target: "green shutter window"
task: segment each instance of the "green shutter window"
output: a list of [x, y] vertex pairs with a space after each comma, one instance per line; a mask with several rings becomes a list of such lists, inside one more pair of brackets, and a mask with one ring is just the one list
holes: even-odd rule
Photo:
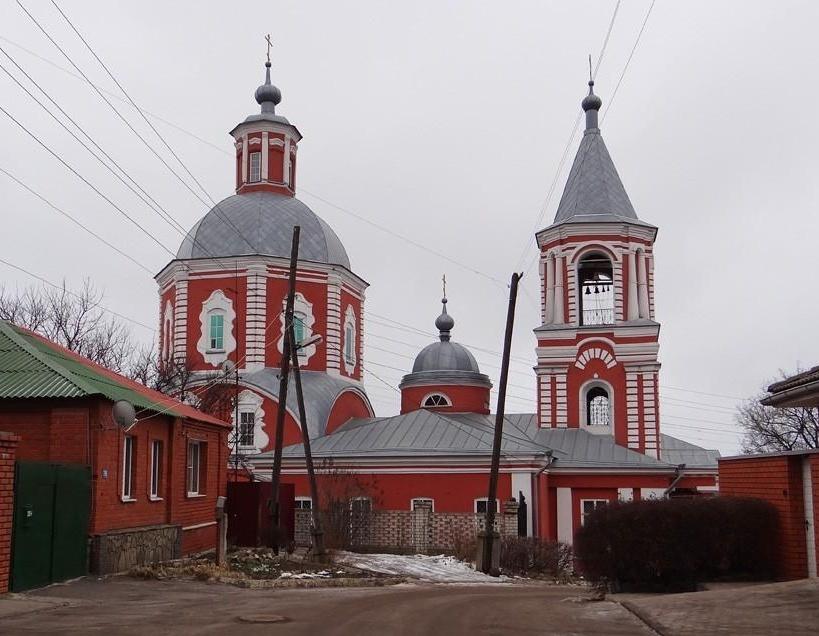
[[223, 335], [224, 329], [224, 316], [221, 314], [211, 314], [210, 319], [209, 330], [210, 350], [222, 350], [224, 347]]
[[295, 341], [297, 345], [304, 340], [304, 324], [302, 316], [295, 315], [293, 321], [293, 328]]

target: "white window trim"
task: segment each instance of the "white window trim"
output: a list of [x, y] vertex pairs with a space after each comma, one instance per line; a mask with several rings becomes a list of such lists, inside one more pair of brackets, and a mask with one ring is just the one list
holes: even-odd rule
[[[262, 180], [262, 153], [258, 151], [249, 153], [249, 179], [248, 183], [260, 183]], [[258, 176], [254, 179], [253, 161], [254, 157], [258, 157]]]
[[[304, 339], [307, 340], [311, 338], [313, 334], [313, 326], [316, 321], [313, 311], [313, 304], [308, 302], [300, 292], [296, 292], [294, 299], [294, 313], [301, 315], [304, 328]], [[280, 328], [280, 335], [277, 342], [277, 349], [279, 353], [283, 353], [283, 346], [285, 334], [285, 319], [286, 297], [282, 301], [282, 311], [279, 316]], [[316, 345], [312, 344], [298, 350], [300, 363], [307, 364], [312, 356], [316, 353]]]
[[[353, 374], [357, 364], [357, 347], [356, 342], [357, 338], [356, 319], [356, 315], [352, 305], [348, 305], [345, 311], [344, 323], [342, 328], [343, 344], [341, 356], [345, 371], [349, 374]], [[348, 328], [350, 328], [351, 339], [348, 339]], [[351, 355], [348, 359], [348, 346]]]
[[[132, 495], [134, 494], [136, 467], [134, 463], [134, 454], [135, 436], [129, 435], [125, 435], [123, 442], [122, 477], [120, 496], [122, 502], [134, 502], [138, 500]], [[126, 481], [126, 477], [128, 477], [129, 491], [127, 495], [125, 491]], [[128, 451], [128, 441], [131, 440], [130, 451], [130, 458]], [[126, 463], [129, 459], [130, 470], [126, 470]]]
[[[162, 461], [164, 453], [164, 445], [163, 440], [156, 439], [152, 439], [150, 445], [150, 469], [148, 483], [148, 496], [150, 501], [161, 501], [164, 499], [160, 496], [162, 476]], [[154, 482], [154, 473], [157, 468], [155, 453], [155, 448], [158, 443], [163, 452], [160, 452], [156, 484], [157, 488], [155, 492], [153, 488]]]
[[[239, 396], [239, 409], [240, 417], [239, 421], [241, 421], [241, 413], [250, 412], [254, 413], [254, 444], [251, 446], [238, 446], [240, 451], [256, 451], [260, 452], [266, 447], [269, 442], [269, 437], [265, 431], [264, 426], [264, 422], [265, 412], [263, 408], [263, 398], [251, 390], [243, 390]], [[236, 411], [234, 408], [231, 417], [235, 432], [238, 436], [241, 430], [237, 428], [236, 415]]]
[[[203, 302], [199, 318], [200, 322], [200, 337], [197, 343], [197, 349], [207, 363], [215, 367], [225, 361], [232, 352], [236, 350], [236, 341], [233, 333], [236, 315], [232, 302], [220, 288], [212, 292], [208, 299]], [[214, 313], [220, 313], [224, 314], [223, 329], [223, 348], [218, 350], [210, 349], [210, 315]]]
[[[423, 408], [443, 408], [452, 406], [452, 401], [450, 397], [444, 393], [439, 391], [435, 391], [427, 394], [421, 399], [420, 406]], [[426, 406], [426, 401], [433, 396], [440, 396], [444, 398], [446, 402], [445, 404], [434, 406]]]
[[[294, 498], [296, 502], [302, 501], [303, 502], [305, 501], [310, 502], [311, 505], [309, 509], [311, 512], [313, 508], [312, 503], [312, 497], [306, 496], [298, 496]], [[302, 510], [304, 509], [302, 508], [297, 508]]]
[[602, 503], [605, 505], [610, 505], [610, 500], [601, 498], [592, 498], [588, 499], [580, 499], [580, 518], [581, 528], [585, 522], [584, 503], [589, 502], [595, 502], [595, 510], [598, 503]]
[[[201, 472], [202, 462], [202, 450], [203, 440], [189, 439], [186, 446], [186, 473], [185, 477], [186, 483], [186, 494], [189, 498], [206, 496], [201, 491], [201, 482], [202, 476]], [[190, 478], [192, 465], [190, 463], [190, 450], [192, 446], [197, 446], [196, 480], [196, 490], [190, 490], [191, 482]]]
[[410, 499], [410, 511], [414, 511], [414, 506], [416, 501], [430, 501], [432, 505], [431, 507], [431, 511], [434, 512], [435, 506], [435, 502], [434, 498], [430, 497], [415, 497]]
[[[615, 413], [614, 391], [611, 384], [599, 378], [595, 378], [586, 382], [580, 387], [579, 422], [579, 427], [593, 434], [606, 434], [613, 435], [615, 426], [614, 414]], [[609, 426], [589, 426], [586, 424], [587, 420], [587, 395], [590, 390], [597, 387], [602, 388], [608, 393], [609, 407]]]
[[349, 507], [351, 511], [353, 508], [353, 502], [358, 501], [369, 501], [370, 505], [370, 510], [373, 510], [372, 498], [368, 496], [357, 496], [349, 498]]
[[[474, 498], [473, 506], [473, 510], [475, 514], [484, 514], [478, 512], [478, 502], [488, 502], [488, 497], [480, 497], [475, 499]], [[498, 497], [496, 500], [496, 515], [501, 514], [502, 511], [501, 506], [501, 501]]]

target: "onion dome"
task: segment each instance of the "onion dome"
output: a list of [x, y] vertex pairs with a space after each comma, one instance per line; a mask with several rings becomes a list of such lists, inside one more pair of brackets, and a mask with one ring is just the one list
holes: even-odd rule
[[[590, 80], [588, 83], [589, 87], [589, 93], [582, 101], [581, 105], [583, 110], [587, 113], [590, 111], [599, 111], [602, 105], [602, 99], [593, 92], [594, 81]], [[589, 128], [588, 124], [586, 128]]]
[[446, 311], [447, 298], [442, 298], [442, 312], [435, 321], [435, 325], [439, 332], [439, 341], [427, 346], [416, 356], [411, 373], [402, 378], [401, 387], [417, 384], [463, 384], [492, 386], [489, 378], [481, 373], [475, 357], [465, 346], [451, 340], [451, 331], [456, 321]]
[[269, 61], [265, 63], [266, 71], [266, 78], [265, 83], [257, 88], [255, 92], [255, 98], [257, 102], [261, 107], [262, 112], [275, 113], [275, 106], [281, 102], [281, 92], [276, 86], [272, 85], [270, 74], [271, 63]]

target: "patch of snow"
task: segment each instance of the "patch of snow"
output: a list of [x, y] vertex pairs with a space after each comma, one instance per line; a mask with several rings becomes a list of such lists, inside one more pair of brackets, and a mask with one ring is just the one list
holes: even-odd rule
[[452, 556], [440, 555], [420, 555], [366, 554], [339, 552], [336, 557], [338, 562], [374, 572], [383, 574], [412, 577], [426, 582], [447, 583], [488, 583], [509, 582], [509, 577], [494, 577], [476, 571], [469, 565]]

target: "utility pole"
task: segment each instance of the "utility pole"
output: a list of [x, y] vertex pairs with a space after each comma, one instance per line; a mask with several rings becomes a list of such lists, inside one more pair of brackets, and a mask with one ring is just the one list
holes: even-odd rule
[[499, 535], [494, 530], [497, 502], [497, 489], [506, 395], [518, 284], [523, 274], [513, 273], [511, 279], [508, 309], [499, 388], [495, 422], [493, 446], [485, 521], [481, 558], [479, 559], [480, 569], [485, 573], [495, 576], [499, 576], [499, 569], [497, 565], [499, 558]]
[[321, 522], [321, 512], [319, 506], [319, 497], [311, 448], [310, 435], [308, 430], [298, 355], [298, 344], [295, 340], [295, 331], [291, 323], [288, 333], [291, 344], [292, 368], [294, 377], [306, 466], [308, 474], [312, 503], [311, 515], [312, 519], [311, 531], [313, 542], [313, 548], [312, 555], [315, 560], [321, 561], [325, 555]]
[[296, 225], [293, 229], [289, 274], [289, 282], [284, 321], [282, 354], [280, 368], [280, 380], [278, 406], [276, 422], [273, 468], [271, 482], [272, 493], [270, 502], [271, 524], [271, 546], [278, 555], [279, 541], [280, 509], [279, 504], [279, 490], [281, 471], [283, 441], [289, 370], [291, 354], [288, 333], [292, 326], [294, 314], [294, 304], [297, 266], [299, 247], [300, 226]]

